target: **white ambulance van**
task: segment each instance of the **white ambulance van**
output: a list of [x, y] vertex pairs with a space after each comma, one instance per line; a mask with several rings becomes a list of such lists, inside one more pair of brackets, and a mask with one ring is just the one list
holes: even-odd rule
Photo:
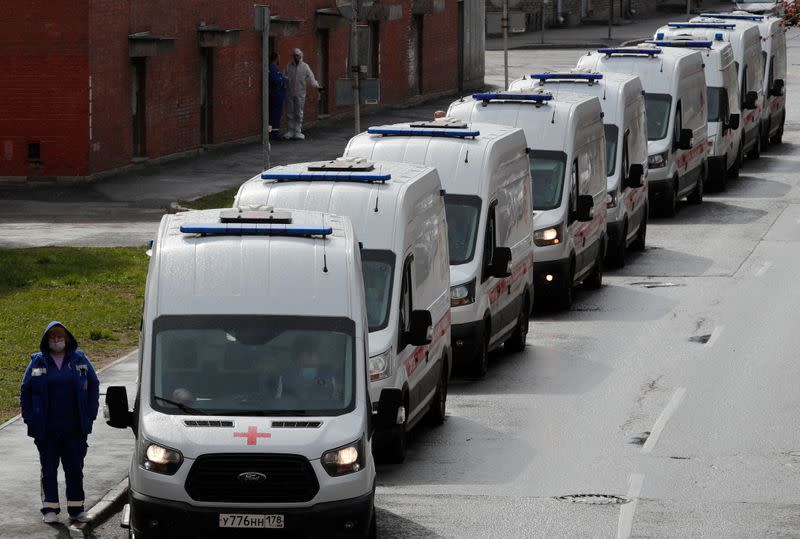
[[[368, 326], [359, 248], [349, 219], [328, 214], [268, 208], [243, 214], [234, 209], [196, 211], [164, 216], [153, 246], [146, 287], [140, 342], [137, 392], [131, 412], [124, 386], [109, 387], [105, 398], [110, 426], [133, 429], [136, 439], [129, 474], [129, 505], [123, 520], [135, 537], [195, 537], [202, 535], [264, 533], [273, 529], [305, 536], [314, 533], [375, 537], [375, 469], [370, 448], [374, 423], [393, 423], [402, 406], [400, 390], [385, 388], [377, 417], [373, 417], [367, 366]], [[425, 337], [431, 326], [412, 327], [414, 341]]]
[[[640, 79], [636, 75], [589, 73], [578, 70], [560, 73], [536, 73], [510, 84], [509, 90], [528, 90], [535, 87], [544, 88], [558, 97], [566, 93], [597, 96], [602, 107], [606, 146], [607, 205], [607, 260], [618, 268], [624, 266], [626, 249], [629, 245], [638, 250], [643, 250], [645, 246], [647, 219], [647, 127], [644, 94]], [[532, 177], [535, 185], [538, 178]]]
[[547, 297], [567, 309], [572, 303], [574, 286], [581, 282], [594, 289], [601, 287], [606, 236], [606, 150], [600, 103], [597, 97], [567, 93], [560, 94], [557, 99], [540, 89], [475, 95], [470, 99], [462, 99], [451, 104], [448, 115], [470, 122], [493, 123], [523, 128], [529, 149], [534, 213], [534, 287], [538, 298]]
[[740, 104], [736, 71], [731, 44], [723, 41], [696, 40], [690, 37], [672, 37], [668, 40], [656, 40], [647, 42], [658, 47], [681, 47], [700, 51], [703, 57], [707, 88], [707, 109], [709, 152], [708, 158], [709, 170], [709, 182], [719, 189], [724, 190], [729, 176], [736, 177], [741, 166], [741, 155], [740, 151], [742, 132], [740, 125]]
[[626, 73], [639, 75], [644, 89], [648, 128], [648, 189], [650, 210], [671, 217], [675, 215], [678, 201], [685, 196], [691, 204], [702, 203], [704, 183], [707, 173], [707, 132], [706, 87], [702, 58], [699, 52], [683, 49], [659, 48], [646, 43], [635, 47], [607, 48], [588, 53], [580, 58], [577, 68], [606, 73]]
[[784, 0], [737, 0], [735, 4], [736, 9], [755, 14], [774, 15], [780, 17], [784, 16], [785, 10]]
[[444, 199], [447, 220], [450, 267], [450, 292], [454, 361], [473, 377], [480, 378], [486, 375], [489, 351], [504, 345], [508, 351], [524, 350], [533, 300], [533, 236], [530, 189], [531, 185], [524, 133], [519, 129], [488, 124], [470, 124], [447, 118], [436, 120], [374, 127], [350, 140], [345, 151], [346, 156], [361, 157], [375, 161], [395, 161], [436, 167], [445, 192]]
[[761, 52], [761, 38], [757, 27], [747, 24], [738, 24], [733, 21], [724, 21], [720, 19], [699, 17], [689, 22], [670, 23], [656, 30], [654, 38], [658, 40], [684, 36], [717, 41], [728, 41], [732, 46], [739, 87], [741, 117], [740, 122], [742, 130], [742, 154], [755, 159], [761, 156], [761, 120], [764, 106], [763, 87], [763, 62]]
[[763, 93], [766, 100], [765, 113], [762, 117], [762, 148], [769, 143], [781, 144], [785, 121], [785, 84], [787, 65], [785, 29], [780, 18], [753, 14], [741, 11], [731, 13], [717, 14], [703, 14], [703, 15], [727, 21], [749, 22], [758, 26], [761, 37], [762, 57], [764, 67], [763, 80]]
[[[273, 168], [245, 183], [238, 192], [234, 204], [241, 209], [263, 205], [327, 212], [349, 217], [362, 250], [361, 254], [369, 329], [369, 361], [370, 391], [375, 411], [383, 388], [392, 387], [402, 390], [404, 403], [401, 421], [388, 432], [376, 431], [375, 449], [386, 461], [399, 462], [405, 458], [406, 431], [427, 415], [431, 423], [438, 425], [444, 422], [449, 373], [451, 369], [450, 290], [447, 226], [441, 183], [435, 169], [418, 165], [387, 162], [371, 162], [361, 158], [346, 158], [327, 162], [301, 163]], [[430, 313], [434, 331], [431, 343], [412, 343], [407, 339], [412, 319], [420, 310]]]

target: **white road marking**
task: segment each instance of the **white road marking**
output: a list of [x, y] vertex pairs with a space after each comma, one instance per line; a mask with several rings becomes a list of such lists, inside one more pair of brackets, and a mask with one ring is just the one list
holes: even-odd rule
[[686, 394], [686, 388], [678, 387], [666, 407], [659, 416], [641, 450], [642, 453], [650, 453], [655, 445], [668, 420], [680, 405]]
[[723, 325], [719, 325], [713, 330], [711, 335], [708, 341], [703, 345], [709, 349], [716, 342], [723, 331], [725, 326]]
[[761, 277], [770, 269], [773, 264], [773, 262], [769, 261], [765, 261], [762, 265], [755, 273], [755, 277]]
[[626, 497], [631, 501], [621, 506], [618, 525], [617, 539], [627, 539], [631, 536], [634, 515], [643, 484], [644, 474], [631, 474], [629, 481], [629, 488]]

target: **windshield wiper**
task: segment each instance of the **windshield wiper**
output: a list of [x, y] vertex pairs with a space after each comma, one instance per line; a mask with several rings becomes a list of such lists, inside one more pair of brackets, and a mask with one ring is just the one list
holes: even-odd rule
[[188, 414], [199, 415], [210, 415], [209, 413], [203, 410], [191, 407], [179, 402], [175, 401], [159, 396], [153, 396], [153, 399], [172, 405], [178, 408]]

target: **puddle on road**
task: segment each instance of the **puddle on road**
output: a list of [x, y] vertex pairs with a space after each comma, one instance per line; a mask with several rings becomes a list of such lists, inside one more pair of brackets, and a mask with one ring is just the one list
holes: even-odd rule
[[689, 338], [689, 342], [704, 344], [705, 344], [710, 340], [711, 334], [703, 334], [705, 335], [694, 336]]

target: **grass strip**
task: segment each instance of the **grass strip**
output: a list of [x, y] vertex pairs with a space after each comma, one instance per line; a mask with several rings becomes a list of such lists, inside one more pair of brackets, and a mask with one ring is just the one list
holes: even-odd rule
[[239, 188], [239, 186], [192, 200], [185, 200], [179, 201], [179, 205], [186, 208], [198, 210], [206, 209], [227, 208], [232, 207], [234, 198]]
[[37, 352], [43, 330], [50, 321], [59, 320], [68, 327], [95, 367], [99, 368], [137, 346], [142, 308], [144, 287], [149, 259], [145, 254], [145, 248], [89, 248], [48, 247], [28, 249], [0, 249], [0, 378], [0, 423], [19, 413], [19, 386], [32, 353]]

